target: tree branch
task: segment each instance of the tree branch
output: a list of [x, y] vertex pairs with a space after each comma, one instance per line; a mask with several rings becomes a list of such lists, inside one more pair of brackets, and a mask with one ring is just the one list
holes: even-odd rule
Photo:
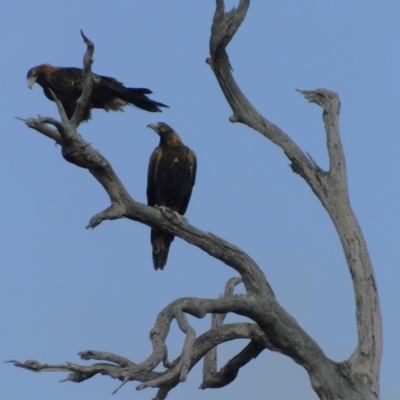
[[[382, 352], [382, 329], [379, 302], [373, 270], [363, 235], [349, 202], [344, 152], [341, 144], [338, 123], [340, 104], [338, 95], [322, 88], [314, 91], [299, 91], [310, 101], [318, 104], [324, 109], [323, 118], [327, 135], [327, 144], [330, 161], [330, 170], [326, 172], [322, 171], [312, 158], [308, 159], [293, 140], [279, 128], [261, 115], [243, 94], [234, 79], [232, 73], [226, 47], [240, 26], [249, 5], [250, 0], [240, 0], [238, 9], [225, 13], [223, 0], [216, 0], [216, 7], [210, 39], [210, 50], [211, 58], [207, 60], [210, 65], [225, 96], [234, 113], [229, 121], [243, 123], [256, 130], [281, 148], [292, 162], [292, 170], [304, 178], [330, 215], [340, 237], [353, 282], [356, 300], [357, 316], [357, 325], [359, 344], [347, 365], [352, 375], [364, 377], [357, 382], [357, 391], [362, 392], [367, 385], [362, 398], [376, 398], [379, 394], [379, 370]], [[321, 387], [311, 375], [314, 389], [319, 393]]]
[[[110, 361], [116, 364], [104, 363], [98, 363], [88, 366], [79, 365], [74, 363], [58, 364], [54, 365], [46, 364], [42, 364], [34, 360], [29, 360], [22, 362], [15, 360], [6, 361], [12, 363], [16, 366], [34, 372], [69, 372], [68, 377], [60, 381], [63, 382], [70, 381], [79, 383], [89, 379], [98, 374], [107, 375], [114, 379], [118, 379], [122, 381], [129, 381], [150, 382], [164, 375], [169, 371], [161, 372], [138, 370], [138, 365], [124, 357], [110, 353], [93, 350], [77, 353], [85, 360], [99, 360]], [[191, 356], [190, 369], [199, 362], [204, 355], [213, 347], [225, 342], [237, 339], [253, 339], [265, 344], [265, 335], [256, 324], [244, 323], [235, 323], [233, 324], [227, 324], [215, 330], [211, 330], [203, 334], [196, 339], [193, 347], [193, 351]], [[170, 375], [167, 383], [160, 387], [160, 390], [171, 389], [179, 383], [179, 373], [175, 373]], [[170, 364], [174, 367], [179, 364], [180, 356]], [[157, 387], [154, 385], [146, 385], [146, 387]]]
[[[216, 374], [217, 368], [217, 349], [218, 348], [214, 347], [205, 355], [203, 365], [203, 382], [210, 380]], [[224, 297], [232, 297], [235, 286], [242, 282], [242, 278], [231, 278], [227, 283], [225, 288]], [[211, 329], [216, 329], [222, 326], [227, 314], [211, 314]]]
[[[243, 323], [229, 324], [212, 328], [211, 330], [196, 338], [194, 329], [187, 323], [185, 312], [200, 318], [209, 313], [217, 312], [238, 311], [242, 312], [246, 308], [245, 301], [245, 296], [233, 296], [233, 287], [240, 282], [240, 278], [232, 278], [227, 284], [224, 297], [217, 300], [212, 300], [192, 298], [184, 298], [176, 300], [169, 305], [160, 313], [150, 334], [154, 352], [143, 363], [137, 364], [126, 358], [112, 353], [91, 350], [78, 353], [82, 359], [108, 361], [86, 366], [70, 363], [53, 365], [43, 364], [33, 360], [22, 362], [14, 360], [8, 361], [19, 367], [36, 372], [69, 372], [69, 376], [61, 381], [82, 382], [100, 373], [122, 381], [121, 385], [113, 392], [116, 393], [126, 382], [135, 380], [143, 383], [137, 387], [138, 391], [147, 387], [156, 387], [160, 388], [157, 399], [165, 398], [169, 391], [179, 383], [185, 380], [188, 372], [202, 357], [218, 344], [238, 338], [246, 338], [258, 342], [257, 347], [261, 352], [265, 347], [275, 351], [259, 327], [255, 324]], [[187, 335], [181, 356], [172, 362], [167, 361], [167, 347], [165, 342], [173, 319], [177, 319], [179, 326]], [[246, 356], [250, 362], [250, 350], [245, 350], [229, 362], [227, 366], [218, 375], [219, 379], [234, 379], [233, 372], [246, 364]], [[163, 372], [157, 372], [153, 371], [162, 361], [167, 370]], [[255, 353], [253, 349], [253, 359]], [[215, 382], [217, 377], [213, 377]]]
[[[264, 275], [256, 263], [243, 251], [213, 234], [204, 232], [184, 221], [177, 221], [172, 213], [161, 211], [137, 202], [131, 197], [106, 159], [86, 142], [76, 131], [90, 97], [91, 83], [91, 67], [94, 45], [82, 34], [87, 47], [84, 63], [84, 88], [71, 121], [66, 120], [61, 103], [55, 98], [62, 117], [62, 124], [49, 118], [25, 120], [27, 125], [62, 145], [62, 154], [66, 160], [88, 170], [102, 185], [110, 197], [111, 205], [90, 219], [88, 228], [94, 228], [104, 221], [124, 217], [173, 234], [200, 248], [239, 272], [246, 289], [246, 295], [232, 296], [229, 287], [223, 297], [217, 300], [189, 298], [178, 299], [165, 308], [159, 315], [151, 334], [153, 353], [139, 365], [114, 354], [92, 351], [80, 353], [82, 358], [109, 361], [88, 366], [82, 366], [70, 363], [52, 366], [31, 361], [21, 363], [14, 361], [16, 366], [36, 371], [67, 371], [71, 373], [66, 380], [80, 382], [100, 373], [122, 381], [121, 386], [132, 380], [143, 382], [138, 388], [159, 387], [156, 399], [165, 399], [169, 391], [183, 380], [192, 367], [218, 344], [238, 338], [245, 338], [253, 340], [217, 373], [216, 369], [217, 357], [213, 351], [206, 357], [203, 387], [214, 387], [226, 385], [235, 378], [240, 368], [266, 348], [289, 356], [308, 371], [313, 388], [322, 399], [376, 399], [378, 392], [378, 380], [381, 351], [381, 327], [379, 305], [372, 268], [362, 234], [349, 204], [344, 156], [338, 128], [339, 98], [335, 93], [321, 89], [311, 92], [301, 91], [304, 95], [324, 108], [323, 116], [328, 139], [328, 151], [331, 162], [329, 172], [322, 171], [311, 157], [307, 157], [289, 136], [262, 116], [242, 93], [233, 78], [227, 53], [225, 49], [244, 20], [250, 0], [240, 0], [238, 8], [225, 14], [223, 0], [217, 0], [210, 42], [211, 57], [208, 61], [233, 111], [232, 122], [241, 122], [258, 131], [282, 148], [292, 163], [291, 168], [305, 179], [331, 216], [340, 236], [353, 279], [357, 299], [359, 346], [349, 361], [339, 364], [328, 359], [317, 344], [278, 303]], [[186, 335], [181, 356], [172, 362], [168, 362], [166, 340], [172, 319], [177, 319], [180, 328]], [[213, 318], [211, 330], [197, 338], [195, 332], [186, 319], [186, 313], [202, 319], [208, 313], [223, 315]], [[256, 324], [223, 324], [224, 316], [228, 311], [251, 318]], [[162, 362], [166, 369], [163, 373], [152, 371]], [[57, 130], [50, 129], [47, 124], [55, 126]], [[232, 288], [239, 280], [231, 281]]]
[[[180, 299], [165, 309], [158, 317], [171, 321], [178, 316], [179, 312], [185, 312], [200, 318], [209, 313], [223, 313], [232, 312], [247, 316], [258, 324], [265, 334], [267, 342], [274, 348], [289, 356], [309, 370], [319, 372], [318, 366], [324, 365], [323, 371], [331, 375], [334, 365], [324, 354], [320, 348], [285, 310], [277, 303], [273, 292], [260, 268], [249, 256], [237, 247], [210, 233], [206, 233], [184, 221], [177, 221], [172, 212], [163, 212], [136, 202], [128, 193], [113, 170], [110, 164], [98, 151], [93, 149], [76, 131], [76, 127], [69, 122], [63, 122], [64, 132], [62, 139], [62, 154], [66, 160], [89, 170], [102, 185], [109, 195], [111, 202], [111, 206], [91, 219], [88, 227], [94, 228], [104, 220], [125, 217], [173, 234], [202, 249], [236, 270], [240, 274], [247, 292], [246, 296], [238, 296], [216, 300]], [[91, 375], [100, 372], [122, 380], [122, 385], [138, 376], [152, 370], [162, 361], [168, 368], [165, 374], [143, 380], [141, 388], [151, 386], [171, 387], [179, 383], [180, 379], [186, 377], [187, 355], [190, 351], [192, 332], [188, 329], [188, 340], [181, 364], [172, 366], [168, 363], [165, 342], [167, 331], [154, 329], [152, 333], [153, 353], [148, 359], [135, 367], [123, 370], [111, 367], [104, 373], [104, 365], [94, 366], [95, 370], [85, 371]], [[89, 79], [84, 85], [90, 85]], [[74, 378], [78, 372], [74, 370]], [[161, 327], [160, 323], [155, 327]]]
[[[150, 336], [153, 346], [153, 354], [141, 364], [143, 369], [152, 370], [162, 361], [165, 367], [169, 368], [168, 372], [156, 379], [151, 381], [145, 382], [137, 388], [140, 390], [147, 387], [158, 387], [171, 384], [178, 378], [180, 382], [185, 381], [187, 374], [191, 367], [191, 359], [195, 342], [196, 335], [194, 330], [189, 324], [184, 313], [187, 313], [201, 319], [208, 313], [220, 313], [233, 312], [241, 314], [245, 314], [247, 309], [246, 296], [232, 296], [234, 286], [239, 283], [242, 279], [234, 278], [229, 280], [226, 286], [225, 295], [221, 298], [217, 300], [212, 300], [193, 298], [182, 298], [173, 302], [168, 306], [158, 315], [155, 327], [152, 330]], [[167, 358], [167, 347], [165, 342], [173, 319], [176, 319], [181, 330], [187, 335], [181, 356], [178, 363], [170, 363]]]
[[[69, 123], [68, 118], [67, 116], [63, 105], [51, 88], [48, 88], [49, 91], [55, 103], [56, 103], [57, 109], [61, 117], [62, 123], [66, 125]], [[63, 130], [62, 136], [64, 140], [68, 140], [68, 136], [67, 136], [69, 131], [67, 130]]]
[[74, 114], [71, 119], [70, 124], [75, 130], [82, 120], [86, 109], [89, 102], [92, 91], [92, 75], [91, 66], [93, 62], [94, 46], [93, 42], [88, 39], [81, 30], [80, 32], [84, 42], [87, 46], [87, 50], [84, 56], [83, 61], [83, 90], [81, 95], [78, 99], [76, 108]]
[[265, 348], [259, 341], [252, 340], [240, 353], [233, 358], [217, 373], [216, 373], [204, 380], [199, 389], [214, 388], [220, 388], [229, 384], [236, 379], [240, 368], [244, 366], [253, 359], [257, 357]]
[[[265, 337], [263, 343], [252, 340], [246, 348], [232, 359], [217, 373], [217, 347], [213, 347], [204, 357], [203, 370], [203, 382], [199, 389], [213, 388], [217, 388], [225, 386], [232, 382], [237, 377], [239, 369], [248, 363], [251, 359], [255, 358], [266, 348], [272, 351], [280, 351], [270, 343]], [[224, 297], [230, 297], [233, 295], [234, 287], [241, 282], [241, 278], [231, 278], [227, 283], [225, 288]], [[221, 327], [227, 314], [212, 314], [212, 329], [217, 329]]]
[[327, 146], [330, 163], [330, 168], [329, 172], [332, 177], [335, 176], [335, 180], [342, 185], [343, 185], [342, 190], [347, 193], [347, 178], [344, 152], [339, 133], [339, 124], [340, 102], [338, 94], [332, 92], [324, 89], [318, 89], [314, 91], [310, 91], [295, 89], [300, 93], [311, 103], [315, 103], [323, 108], [323, 119], [327, 136]]
[[[28, 127], [37, 131], [41, 133], [47, 137], [53, 140], [60, 145], [63, 143], [62, 137], [60, 133], [60, 129], [64, 129], [62, 124], [55, 120], [49, 117], [44, 118], [40, 117], [37, 119], [30, 118], [26, 119], [18, 118], [16, 119], [23, 121]], [[55, 125], [57, 125], [61, 128], [57, 131], [51, 128], [46, 124], [49, 123]]]
[[[91, 218], [87, 228], [93, 228], [99, 225], [102, 221], [116, 219], [124, 217], [171, 233], [202, 249], [212, 256], [220, 260], [236, 270], [242, 277], [247, 290], [256, 293], [268, 293], [269, 296], [273, 296], [273, 292], [266, 280], [264, 275], [256, 263], [248, 255], [238, 248], [213, 234], [204, 232], [184, 221], [177, 221], [173, 214], [167, 211], [163, 212], [135, 201], [130, 195], [121, 182], [108, 161], [96, 150], [79, 135], [75, 132], [71, 134], [72, 124], [62, 124], [68, 133], [68, 139], [58, 141], [62, 146], [63, 157], [68, 161], [80, 167], [88, 169], [93, 176], [99, 181], [109, 195], [111, 203], [110, 207]], [[24, 122], [30, 127], [50, 137], [49, 128], [40, 120], [30, 119]], [[52, 131], [51, 135], [55, 136], [57, 131]]]

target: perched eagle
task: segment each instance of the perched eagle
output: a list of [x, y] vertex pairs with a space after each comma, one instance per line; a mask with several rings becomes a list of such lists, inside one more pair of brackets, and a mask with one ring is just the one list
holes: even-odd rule
[[[160, 141], [159, 145], [153, 152], [150, 158], [148, 173], [148, 178], [147, 193], [148, 205], [160, 208], [167, 208], [177, 213], [181, 216], [184, 215], [187, 209], [195, 181], [197, 164], [196, 156], [194, 152], [184, 145], [180, 137], [171, 127], [164, 123], [160, 122], [155, 124], [149, 124], [148, 127], [154, 130], [160, 137]], [[156, 230], [157, 229], [151, 229], [151, 238], [152, 250], [154, 269], [163, 269], [166, 264], [170, 245], [174, 238], [174, 235]]]
[[[127, 88], [120, 82], [114, 78], [92, 74], [92, 91], [89, 103], [82, 120], [87, 122], [91, 117], [91, 108], [101, 108], [107, 111], [111, 110], [116, 111], [123, 111], [123, 107], [130, 104], [150, 112], [157, 112], [162, 111], [157, 107], [169, 107], [163, 104], [150, 99], [145, 95], [153, 93], [149, 89], [143, 88]], [[49, 64], [43, 64], [30, 69], [27, 74], [27, 84], [30, 89], [36, 81], [43, 89], [44, 93], [48, 99], [53, 100], [52, 96], [49, 89], [53, 91], [64, 107], [67, 116], [70, 120], [74, 113], [76, 106], [76, 100], [80, 97], [83, 87], [83, 82], [82, 69], [70, 67], [69, 68], [59, 67], [54, 67]]]

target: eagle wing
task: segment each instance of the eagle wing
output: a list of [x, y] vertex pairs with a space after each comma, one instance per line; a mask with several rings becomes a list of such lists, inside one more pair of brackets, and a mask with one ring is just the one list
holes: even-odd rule
[[197, 168], [197, 158], [195, 154], [192, 150], [188, 149], [187, 159], [188, 165], [189, 171], [190, 169], [190, 180], [184, 183], [187, 187], [185, 189], [185, 193], [179, 213], [182, 215], [184, 215], [188, 207], [189, 202], [191, 197], [193, 187], [195, 184]]
[[[73, 67], [69, 67], [65, 68], [58, 68], [50, 77], [49, 82], [51, 87], [65, 94], [77, 99], [81, 94], [83, 87], [83, 73], [82, 69]], [[100, 76], [92, 73], [92, 85], [94, 90], [102, 90], [113, 94], [114, 96], [118, 94], [123, 94], [125, 89], [122, 83], [114, 78], [105, 76]]]
[[[126, 96], [130, 89], [131, 88], [128, 88], [124, 87], [123, 83], [122, 83], [118, 81], [114, 78], [105, 76], [100, 76], [99, 74], [98, 78], [100, 78], [99, 83], [99, 88], [113, 92], [115, 95]], [[150, 90], [146, 88], [134, 88], [135, 92], [139, 94], [151, 94], [154, 93]]]
[[153, 206], [157, 203], [156, 195], [156, 186], [155, 181], [158, 170], [158, 166], [162, 156], [162, 149], [158, 146], [153, 152], [150, 158], [148, 170], [147, 194], [148, 205]]
[[167, 105], [153, 100], [147, 97], [146, 95], [152, 94], [152, 91], [146, 88], [127, 88], [122, 83], [111, 77], [99, 76], [96, 75], [93, 80], [93, 87], [92, 98], [93, 106], [97, 108], [105, 108], [109, 102], [112, 102], [116, 97], [132, 105], [150, 112], [158, 112], [162, 111], [157, 107], [168, 107]]
[[197, 159], [196, 155], [193, 151], [189, 149], [189, 151], [188, 158], [191, 170], [192, 178], [192, 189], [195, 184], [196, 175], [197, 171]]
[[[152, 94], [152, 91], [146, 88], [126, 88], [123, 83], [112, 77], [97, 75], [92, 73], [92, 93], [86, 120], [90, 118], [90, 108], [101, 108], [107, 110], [122, 110], [122, 107], [129, 103], [139, 108], [152, 112], [162, 111], [157, 107], [169, 107], [162, 103], [150, 99], [145, 95]], [[83, 87], [83, 80], [82, 69], [73, 67], [63, 68], [59, 67], [49, 76], [48, 81], [51, 89], [56, 93], [57, 97], [63, 97], [65, 102], [69, 99], [75, 101], [80, 97]], [[53, 99], [48, 89], [45, 93], [48, 98]], [[76, 105], [74, 104], [68, 106], [72, 111], [72, 115]]]
[[55, 71], [49, 78], [50, 87], [58, 92], [62, 93], [76, 100], [80, 95], [82, 91], [83, 85], [83, 78], [81, 69], [77, 68], [69, 67], [71, 68], [60, 68]]

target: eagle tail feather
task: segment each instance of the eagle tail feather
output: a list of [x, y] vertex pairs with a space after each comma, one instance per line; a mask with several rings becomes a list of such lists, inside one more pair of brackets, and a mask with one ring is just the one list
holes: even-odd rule
[[163, 269], [167, 262], [169, 250], [171, 244], [174, 238], [174, 235], [162, 232], [152, 229], [151, 232], [151, 236], [152, 252], [154, 269], [156, 270], [158, 269], [163, 270]]
[[145, 88], [128, 88], [128, 90], [132, 90], [133, 89], [136, 93], [143, 94], [150, 94], [154, 93], [149, 89]]
[[168, 108], [170, 107], [160, 102], [155, 101], [147, 97], [146, 94], [150, 94], [153, 93], [149, 90], [141, 88], [138, 89], [134, 88], [127, 88], [126, 91], [127, 91], [124, 100], [137, 107], [150, 112], [159, 112], [163, 111], [158, 107], [164, 107]]

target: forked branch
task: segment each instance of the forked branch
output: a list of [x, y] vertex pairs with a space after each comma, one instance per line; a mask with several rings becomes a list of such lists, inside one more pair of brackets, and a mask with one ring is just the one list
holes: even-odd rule
[[83, 30], [80, 31], [80, 32], [85, 44], [87, 45], [87, 50], [84, 56], [83, 61], [83, 90], [81, 95], [78, 99], [76, 108], [74, 114], [71, 119], [70, 124], [75, 128], [79, 125], [82, 120], [90, 98], [92, 90], [92, 75], [91, 66], [93, 62], [94, 46], [93, 42], [84, 35]]
[[[149, 358], [138, 364], [118, 355], [94, 351], [79, 353], [83, 359], [105, 361], [88, 367], [70, 363], [53, 366], [32, 361], [21, 363], [14, 360], [14, 365], [35, 371], [67, 371], [71, 373], [66, 380], [80, 382], [100, 373], [122, 381], [122, 385], [131, 380], [142, 382], [137, 388], [158, 387], [157, 400], [165, 399], [169, 391], [186, 378], [188, 372], [206, 353], [202, 388], [220, 387], [231, 382], [237, 376], [238, 370], [265, 349], [280, 352], [304, 367], [309, 374], [313, 388], [322, 399], [377, 399], [379, 392], [379, 369], [382, 347], [380, 312], [374, 277], [365, 242], [349, 203], [344, 155], [340, 140], [338, 121], [340, 103], [337, 94], [323, 89], [302, 92], [309, 100], [322, 105], [330, 160], [330, 171], [324, 171], [294, 143], [288, 135], [261, 115], [242, 93], [232, 75], [226, 47], [244, 20], [250, 0], [240, 0], [238, 8], [225, 13], [223, 0], [217, 0], [210, 42], [211, 57], [208, 61], [233, 112], [231, 122], [241, 122], [256, 130], [282, 148], [292, 163], [292, 169], [303, 177], [328, 211], [338, 231], [353, 280], [356, 297], [359, 344], [352, 357], [344, 363], [335, 363], [326, 356], [318, 345], [278, 303], [264, 275], [256, 263], [239, 248], [212, 234], [204, 232], [184, 221], [178, 221], [170, 214], [136, 202], [129, 194], [107, 160], [87, 143], [76, 131], [90, 95], [91, 85], [91, 68], [94, 45], [82, 34], [88, 48], [84, 60], [84, 89], [71, 121], [67, 121], [61, 104], [55, 97], [62, 119], [62, 124], [50, 118], [31, 119], [24, 121], [28, 126], [61, 144], [63, 156], [66, 160], [90, 171], [109, 194], [111, 205], [90, 219], [88, 228], [94, 228], [103, 221], [125, 217], [173, 234], [200, 248], [237, 271], [240, 275], [246, 289], [246, 295], [230, 296], [230, 291], [218, 300], [187, 298], [177, 300], [165, 308], [159, 315], [151, 336], [153, 351]], [[220, 343], [239, 338], [251, 339], [250, 343], [218, 372], [216, 352], [212, 349]], [[181, 356], [170, 363], [165, 342], [171, 323], [175, 318], [186, 337]], [[211, 330], [198, 337], [186, 318], [186, 314], [201, 318], [210, 313], [222, 315], [213, 318]], [[223, 324], [224, 314], [229, 312], [240, 314], [252, 320], [255, 324]], [[162, 373], [153, 371], [162, 362], [166, 369]]]
[[[62, 123], [50, 118], [29, 119], [24, 120], [27, 126], [54, 140], [62, 146], [62, 155], [68, 161], [80, 167], [85, 168], [99, 181], [110, 197], [111, 205], [91, 218], [87, 228], [94, 228], [106, 220], [113, 220], [125, 217], [171, 233], [202, 249], [212, 256], [220, 260], [236, 270], [242, 276], [245, 287], [248, 291], [256, 293], [267, 292], [271, 295], [273, 294], [262, 272], [255, 262], [245, 253], [235, 246], [212, 234], [204, 232], [184, 221], [177, 221], [173, 216], [137, 202], [132, 198], [114, 171], [110, 163], [96, 150], [79, 135], [76, 130], [83, 115], [80, 110], [85, 109], [89, 101], [92, 82], [91, 77], [91, 67], [93, 60], [94, 44], [81, 33], [88, 48], [84, 57], [83, 73], [84, 77], [84, 88], [71, 121], [67, 119], [61, 102], [54, 96], [55, 101], [62, 118]], [[52, 130], [47, 124], [53, 125], [57, 128]]]
[[[233, 284], [239, 283], [241, 279], [235, 278], [227, 282], [227, 289], [223, 297], [217, 300], [212, 300], [193, 298], [184, 298], [176, 300], [166, 307], [159, 315], [150, 335], [154, 352], [144, 361], [138, 364], [122, 356], [106, 352], [92, 350], [80, 352], [80, 359], [102, 361], [89, 366], [80, 365], [73, 363], [51, 365], [32, 360], [21, 362], [14, 360], [9, 361], [16, 366], [35, 372], [68, 372], [69, 376], [61, 381], [83, 382], [98, 374], [107, 375], [112, 378], [121, 380], [122, 384], [116, 389], [114, 393], [128, 381], [136, 381], [143, 382], [136, 388], [140, 390], [147, 387], [158, 387], [160, 399], [179, 383], [185, 380], [188, 372], [207, 353], [220, 344], [232, 340], [241, 338], [250, 339], [254, 350], [248, 351], [249, 345], [240, 353], [230, 361], [218, 375], [212, 377], [212, 381], [203, 382], [202, 387], [209, 387], [212, 382], [232, 380], [236, 377], [238, 370], [265, 348], [275, 349], [271, 347], [265, 335], [256, 324], [240, 323], [223, 325], [216, 327], [196, 338], [196, 334], [194, 330], [186, 320], [186, 313], [201, 318], [210, 313], [234, 311], [244, 313], [247, 307], [246, 302], [246, 296], [232, 296]], [[166, 341], [172, 323], [174, 319], [178, 320], [178, 325], [187, 336], [181, 356], [169, 363]], [[153, 371], [161, 362], [166, 369], [163, 373]]]
[[358, 347], [346, 365], [350, 375], [358, 377], [357, 388], [359, 392], [364, 391], [362, 399], [377, 398], [379, 394], [379, 372], [382, 353], [382, 328], [379, 301], [373, 269], [364, 238], [349, 201], [344, 153], [340, 138], [339, 125], [340, 99], [337, 94], [325, 89], [310, 91], [298, 90], [310, 101], [323, 107], [323, 118], [325, 126], [330, 167], [329, 171], [322, 171], [311, 157], [308, 158], [287, 134], [260, 114], [242, 92], [233, 77], [228, 56], [226, 52], [226, 46], [239, 28], [244, 19], [250, 0], [240, 0], [238, 8], [225, 13], [223, 0], [216, 0], [216, 9], [211, 31], [210, 48], [211, 59], [206, 60], [210, 65], [227, 100], [233, 111], [230, 122], [240, 122], [256, 130], [281, 148], [291, 161], [293, 170], [304, 178], [330, 215], [340, 238], [353, 282], [357, 312]]

